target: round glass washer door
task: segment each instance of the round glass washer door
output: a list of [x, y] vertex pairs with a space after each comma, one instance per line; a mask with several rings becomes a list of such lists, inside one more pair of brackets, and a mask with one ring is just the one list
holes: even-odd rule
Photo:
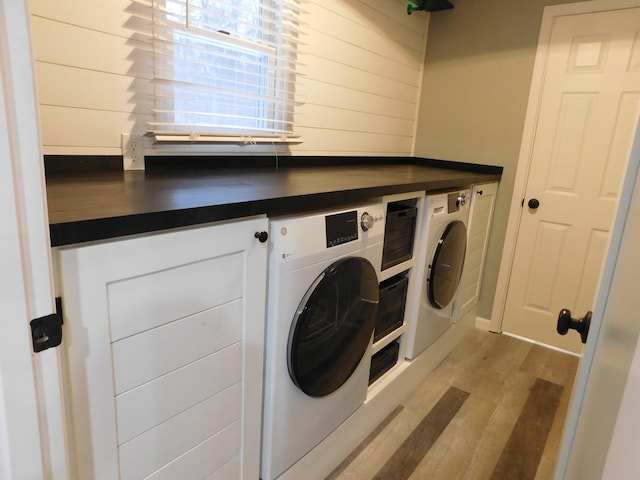
[[297, 309], [289, 334], [287, 355], [289, 374], [294, 383], [306, 394], [313, 397], [320, 397], [328, 395], [342, 386], [355, 371], [367, 350], [375, 325], [379, 299], [378, 279], [375, 269], [369, 261], [360, 257], [347, 257], [333, 263], [321, 273], [307, 291]]
[[431, 263], [426, 285], [428, 299], [431, 305], [438, 309], [443, 309], [453, 300], [459, 285], [465, 258], [467, 241], [466, 234], [466, 227], [462, 221], [456, 220], [447, 225], [438, 242]]

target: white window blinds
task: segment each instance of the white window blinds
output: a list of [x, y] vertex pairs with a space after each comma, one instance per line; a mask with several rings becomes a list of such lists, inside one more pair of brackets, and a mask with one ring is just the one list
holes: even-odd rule
[[153, 0], [153, 28], [155, 120], [151, 124], [157, 141], [222, 142], [244, 141], [253, 143], [278, 141], [287, 142], [296, 137], [293, 130], [294, 97], [300, 8], [299, 0]]

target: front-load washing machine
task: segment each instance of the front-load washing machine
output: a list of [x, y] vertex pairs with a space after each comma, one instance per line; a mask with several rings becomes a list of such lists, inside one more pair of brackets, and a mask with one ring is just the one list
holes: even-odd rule
[[423, 222], [422, 243], [418, 253], [417, 266], [417, 275], [421, 280], [420, 293], [414, 296], [414, 315], [408, 325], [406, 357], [410, 359], [415, 358], [442, 335], [453, 323], [453, 307], [458, 290], [466, 253], [469, 191], [463, 189], [450, 192], [426, 196]]
[[368, 387], [371, 343], [378, 308], [379, 290], [378, 280], [382, 257], [385, 210], [383, 204], [371, 204], [362, 207], [270, 220], [270, 250], [268, 263], [267, 310], [261, 465], [261, 479], [266, 480], [277, 478], [324, 439], [364, 403]]

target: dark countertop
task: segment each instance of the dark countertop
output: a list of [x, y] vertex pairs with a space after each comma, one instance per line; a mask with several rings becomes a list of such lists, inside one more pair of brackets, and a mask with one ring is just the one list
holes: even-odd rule
[[290, 166], [278, 168], [234, 168], [181, 170], [92, 172], [47, 174], [47, 190], [50, 230], [52, 247], [261, 214], [274, 215], [314, 209], [338, 207], [384, 195], [424, 190], [429, 191], [465, 187], [475, 183], [484, 183], [499, 180], [502, 168], [426, 160], [415, 164], [366, 164], [315, 166]]

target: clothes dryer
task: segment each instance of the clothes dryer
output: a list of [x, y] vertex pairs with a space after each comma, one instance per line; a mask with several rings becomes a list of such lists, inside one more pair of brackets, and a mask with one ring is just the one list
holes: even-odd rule
[[415, 358], [440, 337], [453, 324], [453, 307], [458, 290], [465, 259], [467, 240], [467, 225], [469, 214], [468, 198], [469, 190], [464, 189], [451, 192], [425, 196], [422, 242], [417, 261], [417, 275], [421, 280], [420, 293], [414, 296], [414, 318], [410, 319], [408, 327], [406, 356], [410, 359]]
[[268, 284], [261, 473], [262, 480], [271, 480], [277, 478], [324, 439], [365, 402], [370, 370], [372, 336], [378, 308], [379, 292], [378, 280], [382, 258], [385, 210], [383, 204], [372, 204], [356, 208], [270, 220], [270, 249], [268, 265]]

